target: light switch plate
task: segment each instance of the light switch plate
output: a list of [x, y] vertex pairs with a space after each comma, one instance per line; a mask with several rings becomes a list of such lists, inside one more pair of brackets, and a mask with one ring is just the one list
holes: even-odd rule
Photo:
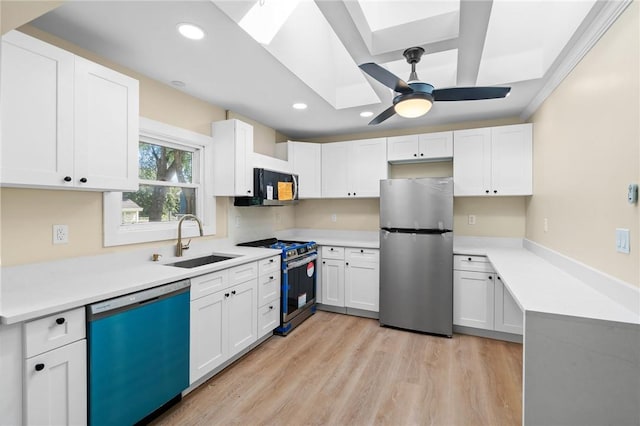
[[630, 253], [629, 229], [617, 228], [616, 231], [616, 248], [617, 252], [624, 253]]

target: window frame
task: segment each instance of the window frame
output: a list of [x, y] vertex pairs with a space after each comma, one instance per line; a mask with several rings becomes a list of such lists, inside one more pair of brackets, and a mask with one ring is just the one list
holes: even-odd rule
[[[140, 128], [137, 142], [158, 143], [179, 149], [194, 151], [193, 159], [192, 184], [182, 185], [175, 183], [170, 186], [181, 186], [190, 187], [197, 184], [196, 195], [196, 216], [202, 220], [204, 235], [216, 235], [216, 200], [212, 193], [212, 163], [213, 139], [208, 136], [142, 117], [139, 123]], [[122, 192], [104, 192], [103, 197], [103, 245], [106, 247], [177, 239], [177, 222], [158, 222], [154, 223], [122, 224]], [[183, 225], [182, 234], [187, 237], [199, 235], [197, 224], [193, 221], [185, 221]]]

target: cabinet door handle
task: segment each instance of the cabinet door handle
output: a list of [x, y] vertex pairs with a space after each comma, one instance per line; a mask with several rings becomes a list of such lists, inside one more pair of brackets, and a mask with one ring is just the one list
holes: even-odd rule
[[472, 258], [470, 257], [469, 256], [468, 261], [472, 261]]
[[346, 266], [349, 266], [349, 264], [350, 263], [346, 262]]
[[496, 278], [501, 281], [501, 277], [499, 276]]
[[354, 191], [353, 195], [356, 196], [356, 193]]
[[349, 191], [348, 196], [351, 196], [351, 193]]
[[321, 262], [324, 264], [326, 264], [326, 261]]
[[87, 178], [83, 177], [81, 179], [80, 177], [80, 182], [83, 183], [87, 183]]
[[490, 191], [488, 190], [485, 191], [488, 195]]
[[488, 276], [488, 279], [491, 280], [494, 278], [492, 276]]
[[334, 250], [333, 246], [331, 249], [330, 247], [330, 251], [334, 251]]
[[272, 310], [275, 308], [271, 305], [270, 307], [269, 305], [269, 309]]
[[71, 176], [66, 176], [63, 178], [64, 182], [71, 182], [72, 180]]
[[38, 371], [42, 371], [44, 369], [45, 365], [46, 364], [40, 363], [39, 363], [35, 365], [35, 370]]
[[493, 194], [497, 194], [498, 191], [496, 190], [492, 191], [495, 193]]
[[364, 250], [362, 249], [359, 251], [362, 253], [364, 253]]
[[415, 157], [417, 157], [417, 154], [415, 153], [412, 155]]
[[274, 261], [274, 259], [270, 259], [270, 263], [273, 263]]
[[65, 323], [65, 318], [63, 317], [56, 319], [56, 323], [59, 325], [61, 325]]
[[227, 298], [231, 295], [228, 293], [226, 293], [224, 294], [225, 298]]
[[271, 276], [270, 275], [269, 280], [274, 280], [274, 278], [275, 277]]
[[236, 293], [235, 289], [234, 291], [231, 292], [232, 295], [235, 295]]
[[421, 158], [423, 156], [425, 155], [422, 153], [420, 153]]

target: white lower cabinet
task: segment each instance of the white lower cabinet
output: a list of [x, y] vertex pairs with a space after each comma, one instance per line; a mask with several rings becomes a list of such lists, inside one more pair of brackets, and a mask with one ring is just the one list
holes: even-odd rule
[[320, 248], [321, 256], [321, 284], [322, 304], [332, 306], [358, 309], [375, 312], [379, 312], [379, 249], [367, 249], [324, 246]]
[[87, 382], [86, 345], [86, 340], [82, 339], [73, 343], [30, 358], [25, 361], [24, 423], [28, 425], [79, 425], [87, 423], [87, 397], [86, 386]]
[[[258, 296], [257, 261], [247, 264], [193, 278], [192, 287], [192, 297], [190, 308], [190, 383], [192, 384], [256, 341], [257, 337], [257, 304]], [[206, 293], [206, 288], [210, 289], [210, 294]]]
[[371, 249], [347, 249], [345, 256], [345, 306], [365, 310], [379, 312], [379, 251]]
[[23, 412], [23, 423], [29, 425], [75, 425], [87, 423], [87, 357], [84, 307], [24, 323], [23, 336], [25, 355], [24, 367]]
[[280, 264], [279, 255], [274, 257], [260, 261], [258, 265], [259, 276], [258, 281], [258, 320], [257, 338], [259, 339], [269, 334], [272, 334], [275, 329], [280, 326], [280, 312], [281, 281]]
[[455, 255], [454, 260], [454, 313], [453, 321], [454, 325], [470, 327], [487, 330], [519, 334], [523, 334], [523, 314], [518, 305], [503, 284], [501, 279], [495, 272], [485, 256], [467, 256]]

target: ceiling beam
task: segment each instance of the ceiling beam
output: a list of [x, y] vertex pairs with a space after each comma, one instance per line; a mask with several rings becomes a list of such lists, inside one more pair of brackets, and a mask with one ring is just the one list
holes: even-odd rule
[[458, 43], [458, 61], [457, 86], [475, 86], [476, 83], [487, 31], [493, 0], [460, 0], [460, 29]]

